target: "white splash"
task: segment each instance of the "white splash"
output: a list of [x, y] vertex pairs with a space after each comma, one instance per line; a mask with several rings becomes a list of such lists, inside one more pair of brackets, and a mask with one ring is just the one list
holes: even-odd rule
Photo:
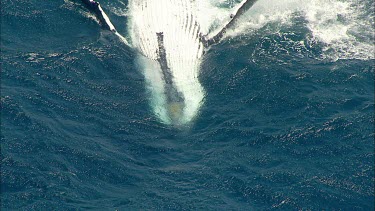
[[[323, 51], [325, 52], [325, 57], [335, 60], [342, 59], [374, 59], [374, 46], [373, 42], [374, 30], [374, 17], [366, 16], [362, 16], [366, 10], [360, 2], [360, 1], [323, 1], [314, 1], [304, 8], [306, 20], [308, 21], [308, 28], [312, 31], [313, 38], [325, 44]], [[371, 38], [369, 40], [363, 39], [363, 37]]]
[[[286, 0], [260, 0], [238, 23], [236, 30], [227, 32], [227, 37], [232, 37], [245, 34], [250, 34], [270, 23], [278, 23], [281, 27], [293, 25], [294, 18], [300, 18], [306, 20], [306, 27], [311, 31], [311, 37], [306, 38], [311, 42], [316, 42], [320, 43], [324, 46], [322, 58], [331, 60], [346, 59], [355, 59], [366, 60], [375, 58], [374, 39], [374, 13], [369, 11], [373, 10], [374, 3], [371, 5], [367, 4], [367, 9], [365, 4], [366, 0]], [[221, 17], [226, 17], [225, 10], [220, 10], [223, 12], [218, 14], [218, 20]], [[269, 33], [277, 33], [281, 29], [276, 27], [275, 31]], [[220, 2], [229, 2], [220, 0]]]

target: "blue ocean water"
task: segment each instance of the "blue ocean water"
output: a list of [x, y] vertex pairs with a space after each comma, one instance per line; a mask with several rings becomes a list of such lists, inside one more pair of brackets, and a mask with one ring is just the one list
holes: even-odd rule
[[[280, 14], [265, 23], [225, 40], [208, 51], [203, 60], [199, 78], [206, 92], [205, 100], [196, 118], [187, 128], [178, 128], [161, 122], [152, 111], [149, 92], [146, 88], [144, 76], [135, 63], [136, 53], [110, 33], [102, 30], [79, 1], [1, 0], [1, 210], [78, 210], [88, 209], [101, 210], [374, 210], [374, 42], [373, 1], [353, 1], [361, 5], [361, 14], [345, 12], [345, 1], [329, 1], [332, 7], [328, 7], [318, 0], [312, 1], [314, 14], [295, 12], [286, 22]], [[126, 35], [127, 16], [122, 14], [120, 8], [126, 12], [126, 0], [103, 1], [102, 4], [119, 32]], [[332, 9], [342, 8], [333, 19], [324, 20], [322, 14], [329, 15]], [[360, 7], [352, 3], [350, 8]]]

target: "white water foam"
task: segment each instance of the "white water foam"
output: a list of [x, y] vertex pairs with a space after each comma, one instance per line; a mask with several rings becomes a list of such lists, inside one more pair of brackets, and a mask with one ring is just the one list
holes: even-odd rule
[[[273, 33], [278, 33], [280, 27], [287, 26], [293, 25], [293, 18], [299, 18], [304, 19], [307, 23], [306, 27], [310, 30], [311, 36], [306, 38], [308, 42], [319, 42], [324, 46], [321, 58], [335, 61], [339, 59], [355, 59], [366, 60], [375, 58], [374, 41], [374, 16], [373, 9], [374, 3], [366, 5], [364, 0], [348, 0], [344, 1], [338, 0], [259, 0], [241, 19], [238, 23], [236, 30], [227, 32], [227, 37], [232, 37], [245, 34], [249, 34], [263, 27], [269, 23], [276, 23], [281, 26], [274, 29]], [[226, 8], [218, 8], [216, 17], [211, 17], [211, 22], [227, 20], [230, 9]], [[210, 6], [229, 5], [228, 0], [219, 0], [216, 4], [211, 2]]]
[[[358, 5], [359, 1], [347, 1], [343, 2], [339, 1], [315, 1], [305, 7], [305, 16], [308, 21], [308, 26], [312, 33], [313, 38], [325, 44], [323, 57], [334, 60], [343, 59], [361, 59], [365, 60], [370, 59], [374, 59], [374, 42], [373, 38], [374, 28], [373, 17], [370, 15], [363, 17], [365, 10], [362, 4]], [[371, 8], [367, 8], [368, 11]]]

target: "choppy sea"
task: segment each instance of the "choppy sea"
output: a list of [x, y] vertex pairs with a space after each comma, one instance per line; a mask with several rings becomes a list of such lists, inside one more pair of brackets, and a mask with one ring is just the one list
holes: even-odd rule
[[[1, 210], [273, 210], [374, 210], [374, 2], [370, 0], [259, 0], [222, 42], [212, 47], [203, 57], [198, 78], [205, 91], [204, 101], [195, 117], [186, 127], [180, 128], [161, 121], [152, 108], [150, 91], [143, 75], [136, 62], [136, 53], [112, 34], [102, 29], [93, 15], [77, 0], [1, 0]], [[127, 0], [101, 0], [101, 4], [120, 33], [129, 38]], [[205, 0], [199, 7], [202, 16], [217, 25], [223, 17], [228, 17], [232, 8], [241, 1], [227, 0]]]

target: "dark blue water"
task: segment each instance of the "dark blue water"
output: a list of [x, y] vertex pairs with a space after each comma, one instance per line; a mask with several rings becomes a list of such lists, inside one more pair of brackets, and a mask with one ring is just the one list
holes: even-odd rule
[[[296, 18], [291, 25], [282, 27], [277, 33], [270, 33], [278, 23], [270, 23], [248, 35], [226, 40], [210, 49], [203, 60], [200, 80], [206, 91], [205, 101], [197, 117], [187, 129], [180, 129], [161, 123], [150, 107], [144, 77], [135, 64], [135, 53], [110, 33], [104, 32], [95, 21], [82, 14], [86, 9], [77, 1], [2, 0], [1, 6], [1, 210], [140, 210], [366, 210], [374, 210], [374, 60], [371, 51], [368, 58], [328, 58], [324, 43], [311, 41], [311, 32], [304, 18]], [[117, 15], [109, 10], [109, 14], [116, 26], [126, 23], [126, 17]], [[104, 8], [125, 7], [117, 0], [110, 3], [102, 1]], [[119, 32], [126, 34], [126, 27], [119, 27]], [[299, 44], [301, 40], [309, 44], [302, 48]]]

